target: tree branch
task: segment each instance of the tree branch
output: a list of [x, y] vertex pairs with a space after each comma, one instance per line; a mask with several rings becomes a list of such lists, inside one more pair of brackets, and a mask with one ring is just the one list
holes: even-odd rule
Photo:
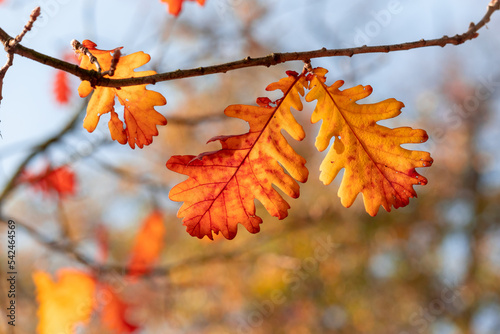
[[14, 50], [21, 41], [28, 31], [32, 29], [34, 23], [40, 14], [40, 7], [36, 7], [30, 15], [29, 21], [24, 27], [22, 32], [14, 38], [10, 38], [2, 41], [5, 49], [7, 53], [7, 61], [5, 65], [0, 69], [0, 102], [3, 98], [2, 93], [3, 84], [3, 80], [9, 67], [13, 65], [14, 54]]
[[[264, 66], [268, 67], [291, 61], [306, 61], [314, 58], [344, 56], [351, 57], [356, 54], [377, 53], [386, 53], [433, 46], [459, 45], [478, 36], [478, 31], [488, 23], [493, 13], [500, 8], [500, 0], [490, 0], [486, 14], [477, 24], [471, 23], [468, 30], [464, 33], [450, 37], [446, 35], [440, 38], [428, 40], [422, 39], [418, 41], [396, 44], [376, 46], [365, 46], [341, 49], [323, 49], [302, 52], [276, 53], [256, 58], [247, 57], [243, 59], [218, 65], [181, 70], [140, 77], [120, 79], [111, 79], [102, 75], [95, 71], [84, 70], [76, 65], [45, 55], [20, 45], [13, 48], [13, 52], [22, 56], [77, 76], [82, 80], [89, 81], [93, 86], [119, 87], [149, 84], [155, 84], [159, 82], [226, 72], [239, 69], [258, 66]], [[4, 42], [11, 38], [5, 31], [0, 28], [0, 41]]]

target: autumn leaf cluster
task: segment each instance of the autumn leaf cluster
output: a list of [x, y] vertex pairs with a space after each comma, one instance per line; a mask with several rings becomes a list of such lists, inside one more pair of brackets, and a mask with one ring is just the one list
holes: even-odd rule
[[[420, 143], [427, 141], [426, 131], [407, 127], [392, 129], [379, 125], [378, 121], [398, 116], [404, 104], [392, 98], [371, 105], [357, 103], [372, 93], [371, 86], [358, 86], [342, 90], [343, 81], [337, 81], [329, 86], [325, 83], [327, 70], [320, 68], [312, 69], [308, 63], [301, 74], [289, 70], [286, 77], [267, 86], [268, 91], [281, 91], [282, 97], [275, 101], [265, 97], [257, 98], [257, 106], [233, 105], [225, 108], [224, 115], [245, 120], [250, 126], [249, 132], [241, 135], [221, 135], [208, 140], [220, 142], [222, 148], [215, 152], [170, 157], [166, 165], [168, 169], [189, 177], [170, 191], [170, 200], [184, 202], [178, 213], [190, 234], [199, 238], [206, 236], [212, 240], [212, 233], [221, 233], [228, 239], [234, 238], [240, 223], [251, 233], [258, 233], [263, 219], [256, 215], [254, 200], [258, 200], [271, 215], [280, 219], [287, 217], [290, 205], [276, 189], [293, 198], [299, 198], [300, 192], [299, 183], [306, 182], [309, 174], [305, 159], [294, 150], [282, 133], [287, 132], [295, 141], [302, 141], [306, 135], [293, 113], [303, 111], [303, 99], [307, 103], [317, 103], [310, 119], [312, 123], [322, 122], [316, 138], [316, 150], [327, 153], [320, 167], [320, 180], [326, 185], [330, 184], [341, 170], [346, 169], [338, 193], [345, 208], [351, 206], [358, 195], [362, 193], [366, 211], [373, 217], [381, 206], [388, 210], [406, 206], [411, 198], [417, 196], [413, 186], [426, 184], [428, 180], [417, 172], [416, 168], [429, 166], [433, 163], [429, 153], [402, 148], [401, 144]], [[167, 124], [167, 119], [154, 108], [166, 104], [166, 100], [160, 93], [146, 89], [146, 85], [130, 86], [118, 88], [93, 86], [84, 80], [78, 90], [82, 98], [92, 93], [83, 126], [90, 132], [94, 131], [102, 115], [110, 113], [109, 130], [112, 138], [122, 144], [128, 143], [131, 148], [148, 146], [158, 134], [157, 127]], [[119, 58], [113, 78], [137, 77], [154, 74], [154, 71], [133, 71], [148, 62], [151, 58], [141, 51]], [[113, 50], [98, 50], [95, 43], [87, 40], [82, 43], [98, 61], [103, 69], [112, 67]], [[84, 53], [79, 53], [80, 67], [97, 70], [96, 64]], [[124, 107], [123, 121], [115, 110], [116, 100]]]

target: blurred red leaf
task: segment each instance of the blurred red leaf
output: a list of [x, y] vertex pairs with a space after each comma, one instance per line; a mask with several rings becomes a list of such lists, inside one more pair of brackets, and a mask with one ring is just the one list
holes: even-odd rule
[[40, 173], [36, 174], [32, 174], [26, 171], [21, 174], [20, 181], [21, 182], [29, 183], [34, 189], [38, 190], [47, 195], [57, 193], [62, 198], [70, 195], [74, 195], [76, 191], [76, 177], [73, 171], [68, 166], [64, 166], [54, 169], [49, 165]]
[[99, 305], [100, 309], [100, 315], [102, 323], [109, 329], [119, 333], [131, 333], [140, 327], [138, 327], [129, 323], [126, 318], [126, 314], [130, 306], [120, 298], [112, 287], [106, 284], [101, 284], [98, 288], [98, 296], [106, 296], [103, 299], [102, 305]]
[[54, 92], [56, 101], [61, 104], [67, 104], [69, 101], [71, 90], [69, 84], [69, 78], [67, 73], [63, 71], [59, 70], [56, 73], [54, 87]]
[[[54, 90], [55, 98], [57, 102], [63, 105], [68, 103], [70, 99], [71, 95], [70, 78], [68, 73], [64, 71], [58, 70], [55, 75], [54, 86]], [[66, 61], [77, 64], [74, 53], [65, 53], [62, 58]]]
[[141, 228], [136, 237], [134, 245], [131, 252], [131, 258], [128, 267], [130, 276], [138, 276], [146, 273], [150, 271], [152, 265], [157, 259], [163, 247], [163, 241], [165, 233], [165, 227], [164, 227], [162, 214], [158, 211], [154, 211], [144, 220]]

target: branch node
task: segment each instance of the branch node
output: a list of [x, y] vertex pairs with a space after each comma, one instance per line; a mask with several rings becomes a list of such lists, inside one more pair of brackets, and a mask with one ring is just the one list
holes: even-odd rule
[[73, 49], [76, 54], [81, 54], [86, 55], [89, 59], [90, 63], [95, 64], [95, 65], [97, 69], [98, 73], [101, 73], [102, 69], [97, 59], [90, 51], [90, 50], [75, 39], [74, 38], [71, 42]]
[[306, 59], [305, 61], [304, 59], [304, 65], [302, 73], [304, 74], [307, 73], [314, 74], [313, 71], [312, 64], [311, 66], [311, 61], [310, 59]]
[[280, 56], [280, 55], [276, 53], [272, 53], [271, 56], [272, 60], [272, 64], [275, 65], [281, 63]]
[[111, 61], [110, 67], [108, 71], [102, 72], [102, 75], [109, 75], [110, 77], [114, 76], [114, 73], [116, 69], [118, 63], [121, 56], [121, 52], [120, 49], [122, 48], [115, 48], [113, 53], [113, 57]]

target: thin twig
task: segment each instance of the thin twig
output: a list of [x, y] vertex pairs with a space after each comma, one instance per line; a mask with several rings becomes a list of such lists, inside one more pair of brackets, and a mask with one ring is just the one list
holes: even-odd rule
[[86, 257], [82, 255], [74, 249], [73, 245], [64, 241], [58, 242], [60, 241], [51, 240], [47, 237], [42, 234], [36, 229], [21, 221], [15, 218], [13, 219], [10, 217], [8, 218], [0, 215], [0, 222], [6, 223], [7, 221], [12, 220], [16, 222], [16, 225], [22, 228], [27, 231], [29, 235], [42, 244], [50, 249], [63, 253], [72, 255], [77, 261], [91, 268], [95, 265], [91, 260]]
[[[274, 53], [263, 57], [253, 58], [249, 57], [239, 60], [222, 64], [183, 70], [179, 70], [147, 76], [121, 79], [111, 79], [103, 76], [97, 72], [83, 69], [73, 64], [40, 53], [18, 44], [14, 50], [15, 53], [46, 65], [65, 71], [78, 77], [82, 80], [89, 81], [95, 86], [114, 87], [121, 87], [148, 84], [184, 78], [194, 77], [226, 72], [249, 67], [262, 66], [268, 67], [291, 61], [303, 61], [314, 58], [344, 56], [351, 57], [356, 54], [379, 53], [386, 53], [433, 46], [459, 45], [478, 36], [478, 31], [488, 22], [495, 11], [500, 9], [500, 4], [498, 0], [492, 0], [484, 17], [476, 24], [472, 23], [466, 32], [451, 37], [445, 36], [436, 39], [426, 40], [422, 39], [418, 41], [396, 44], [376, 46], [365, 46], [341, 49], [323, 49], [302, 52]], [[8, 40], [10, 36], [0, 28], [0, 41]]]
[[115, 48], [113, 54], [109, 70], [102, 73], [102, 75], [109, 75], [110, 77], [114, 76], [114, 73], [118, 64], [119, 60], [121, 56], [121, 52], [120, 49], [122, 48]]
[[41, 8], [38, 6], [31, 12], [29, 21], [28, 22], [24, 27], [23, 31], [14, 39], [14, 46], [18, 44], [19, 44], [26, 34], [26, 33], [32, 29], [34, 23], [38, 17], [41, 13]]
[[91, 52], [88, 48], [83, 45], [78, 41], [74, 39], [73, 39], [70, 44], [72, 45], [73, 49], [76, 54], [82, 54], [88, 57], [90, 62], [96, 66], [98, 72], [101, 73], [102, 69], [98, 60]]
[[23, 31], [18, 35], [14, 38], [10, 38], [2, 41], [5, 49], [7, 53], [7, 61], [5, 65], [0, 69], [0, 103], [3, 98], [2, 93], [3, 84], [3, 80], [5, 76], [7, 71], [13, 64], [14, 55], [16, 46], [20, 43], [25, 34], [32, 29], [34, 23], [40, 14], [40, 7], [36, 7], [31, 13], [28, 23], [24, 27]]

